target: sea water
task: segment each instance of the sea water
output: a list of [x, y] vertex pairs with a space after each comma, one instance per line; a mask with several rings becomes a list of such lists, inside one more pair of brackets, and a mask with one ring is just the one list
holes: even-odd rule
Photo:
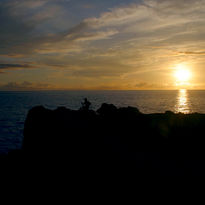
[[196, 112], [205, 113], [205, 91], [182, 90], [162, 91], [156, 91], [39, 91], [7, 92], [4, 91], [0, 92], [0, 154], [9, 152], [9, 150], [21, 148], [22, 143], [24, 122], [29, 109], [38, 105], [42, 105], [50, 109], [55, 109], [60, 106], [64, 106], [71, 109], [79, 109], [84, 98], [86, 98], [92, 103], [91, 108], [95, 110], [99, 108], [102, 103], [111, 103], [119, 107], [133, 106], [138, 108], [143, 113], [162, 113], [168, 110], [175, 112], [190, 113]]

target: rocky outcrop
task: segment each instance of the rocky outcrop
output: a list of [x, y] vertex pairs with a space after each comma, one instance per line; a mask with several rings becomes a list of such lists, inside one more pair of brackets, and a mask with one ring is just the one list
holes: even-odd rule
[[[198, 165], [201, 171], [205, 171], [204, 163], [205, 161], [205, 148], [204, 150], [205, 140], [204, 130], [205, 122], [205, 115], [196, 113], [194, 114], [175, 114], [170, 111], [160, 114], [141, 114], [137, 108], [130, 107], [124, 108], [118, 108], [110, 104], [103, 104], [96, 112], [88, 109], [72, 110], [62, 107], [55, 110], [49, 110], [43, 107], [36, 107], [30, 110], [25, 123], [23, 147], [22, 148], [24, 155], [30, 161], [35, 160], [43, 165], [56, 164], [59, 166], [68, 165], [73, 168], [74, 166], [78, 170], [91, 170], [96, 169], [101, 170], [134, 170], [140, 173], [174, 174], [191, 174]], [[199, 163], [194, 165], [195, 167], [192, 171], [192, 165], [193, 161]]]
[[22, 150], [11, 151], [7, 156], [1, 156], [0, 160], [3, 170], [7, 173], [13, 172], [9, 176], [26, 174], [46, 177], [69, 178], [75, 185], [76, 179], [81, 180], [88, 179], [94, 181], [97, 179], [105, 179], [139, 176], [157, 176], [155, 175], [177, 176], [205, 175], [205, 136], [204, 132], [205, 122], [205, 115], [196, 113], [190, 114], [176, 114], [170, 111], [164, 113], [154, 114], [142, 114], [138, 109], [133, 107], [119, 108], [110, 104], [103, 104], [97, 111], [89, 110], [89, 106], [84, 106], [84, 109], [72, 110], [62, 107], [52, 110], [47, 109], [41, 106], [35, 107], [30, 110], [25, 121], [23, 146], [22, 144]]

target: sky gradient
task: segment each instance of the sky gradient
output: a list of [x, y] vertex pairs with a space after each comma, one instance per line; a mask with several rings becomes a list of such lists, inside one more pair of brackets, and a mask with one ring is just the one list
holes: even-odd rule
[[[204, 72], [205, 66], [205, 0], [79, 0], [0, 0], [0, 90], [36, 90], [59, 89], [110, 89], [114, 90], [156, 89], [178, 89], [182, 88], [193, 89], [205, 89], [205, 77]], [[179, 84], [174, 75], [179, 66], [188, 69], [192, 75], [186, 84]]]

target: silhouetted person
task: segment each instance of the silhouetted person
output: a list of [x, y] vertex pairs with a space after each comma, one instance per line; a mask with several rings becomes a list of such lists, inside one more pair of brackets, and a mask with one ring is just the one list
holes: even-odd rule
[[88, 98], [84, 98], [84, 102], [80, 103], [82, 104], [81, 110], [89, 110], [91, 103], [86, 99]]

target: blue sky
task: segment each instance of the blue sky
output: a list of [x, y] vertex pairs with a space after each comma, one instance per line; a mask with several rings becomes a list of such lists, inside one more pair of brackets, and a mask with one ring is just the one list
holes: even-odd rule
[[179, 85], [174, 77], [175, 69], [186, 68], [191, 72], [191, 80], [182, 86], [192, 89], [205, 89], [205, 80], [202, 74], [204, 70], [205, 40], [205, 0], [116, 0], [4, 0], [0, 0], [0, 85], [0, 90], [66, 89], [178, 89]]

